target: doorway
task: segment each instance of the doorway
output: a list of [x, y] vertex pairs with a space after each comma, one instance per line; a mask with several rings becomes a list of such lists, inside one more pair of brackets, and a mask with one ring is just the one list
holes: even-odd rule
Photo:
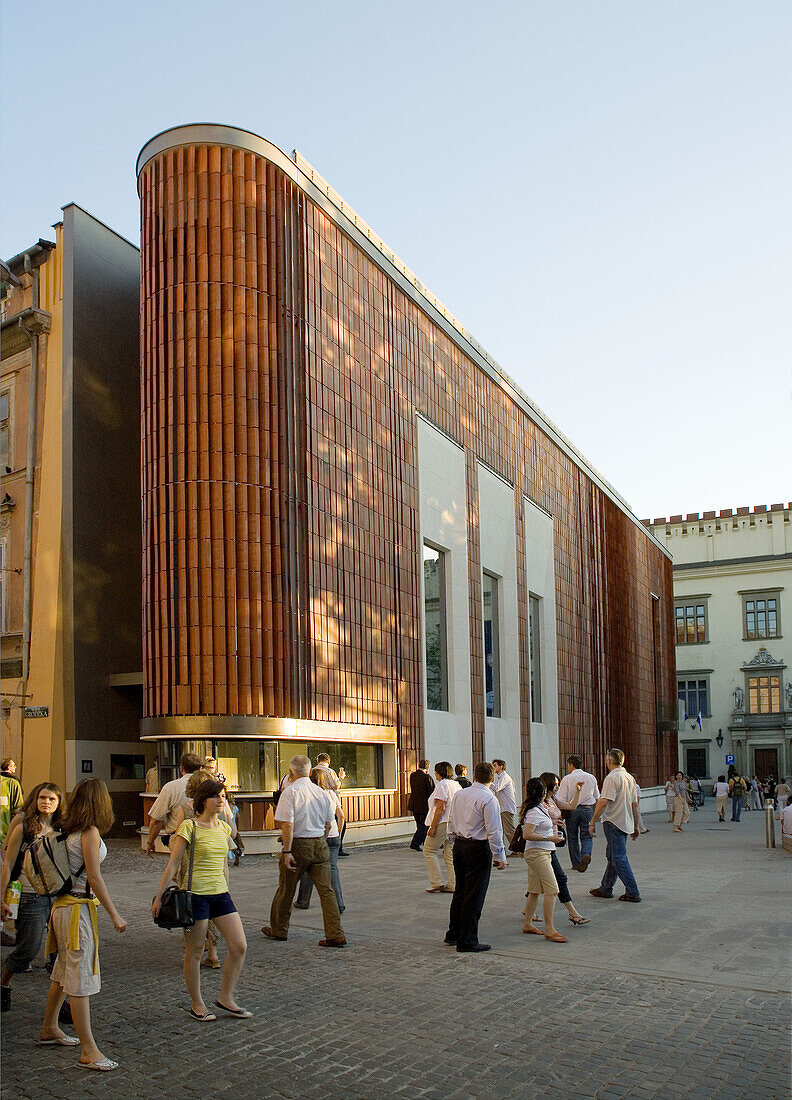
[[754, 774], [758, 777], [760, 781], [771, 775], [777, 780], [779, 775], [778, 768], [778, 748], [754, 748]]

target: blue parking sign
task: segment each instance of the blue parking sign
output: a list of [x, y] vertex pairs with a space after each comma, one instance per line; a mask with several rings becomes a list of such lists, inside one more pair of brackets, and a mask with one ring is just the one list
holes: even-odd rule
[[732, 754], [727, 754], [725, 757], [725, 761], [726, 765], [733, 765], [735, 762], [735, 756]]

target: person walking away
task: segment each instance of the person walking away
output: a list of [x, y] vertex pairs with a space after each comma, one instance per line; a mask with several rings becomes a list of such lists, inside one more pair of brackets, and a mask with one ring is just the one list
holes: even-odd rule
[[674, 821], [673, 832], [679, 832], [683, 831], [682, 826], [688, 822], [690, 818], [689, 803], [689, 796], [688, 787], [682, 772], [677, 772], [675, 776], [674, 783], [675, 798], [674, 805]]
[[[558, 887], [558, 900], [567, 908], [570, 924], [581, 926], [590, 923], [589, 919], [580, 914], [572, 902], [568, 886], [568, 878], [561, 866], [555, 844], [550, 853], [552, 870]], [[560, 835], [563, 843], [564, 835], [564, 830], [562, 826], [562, 812], [555, 800], [555, 794], [559, 787], [559, 777], [553, 773], [545, 772], [540, 775], [539, 779], [544, 784], [546, 792], [542, 807], [549, 815], [554, 827], [554, 831]], [[584, 784], [579, 782], [575, 794], [576, 798]]]
[[158, 757], [155, 757], [154, 765], [145, 773], [145, 793], [158, 793], [159, 789], [159, 778]]
[[[329, 788], [325, 785], [328, 781], [325, 769], [313, 768], [310, 777], [312, 782], [327, 792], [334, 811], [334, 819], [326, 839], [329, 852], [331, 881], [340, 914], [345, 911], [338, 868], [338, 854], [340, 846], [340, 836], [344, 823], [344, 817], [340, 799], [336, 791]], [[312, 879], [306, 871], [300, 877], [298, 895], [293, 907], [300, 909], [308, 909], [313, 888]]]
[[[194, 817], [183, 820], [171, 842], [171, 854], [151, 906], [152, 916], [156, 918], [160, 910], [163, 893], [178, 871], [184, 854], [193, 848], [192, 898], [195, 923], [184, 931], [185, 945], [183, 971], [191, 1002], [190, 1017], [199, 1022], [211, 1022], [217, 1019], [215, 1012], [208, 1010], [202, 996], [200, 967], [210, 918], [226, 942], [227, 953], [222, 972], [220, 993], [213, 1006], [234, 1017], [248, 1019], [253, 1013], [240, 1007], [235, 998], [235, 991], [245, 959], [247, 946], [242, 923], [228, 889], [227, 879], [229, 842], [236, 831], [224, 817], [226, 811], [225, 784], [215, 777], [201, 782], [193, 798]], [[181, 879], [181, 887], [186, 889], [190, 873], [186, 879]]]
[[[0, 900], [4, 898], [13, 873], [14, 880], [21, 877], [22, 888], [16, 921], [16, 944], [14, 950], [5, 958], [0, 977], [0, 1009], [4, 1012], [11, 1008], [10, 986], [14, 975], [28, 971], [40, 949], [48, 923], [53, 900], [62, 883], [56, 886], [41, 877], [45, 872], [36, 852], [31, 853], [31, 849], [40, 849], [42, 839], [54, 837], [60, 821], [62, 794], [58, 786], [50, 782], [43, 782], [34, 787], [23, 805], [23, 820], [13, 827], [8, 837], [6, 855], [0, 874]], [[2, 900], [2, 920], [11, 912]], [[41, 876], [36, 872], [36, 863], [41, 871]]]
[[434, 788], [434, 781], [429, 774], [430, 763], [428, 759], [423, 758], [419, 760], [418, 768], [409, 775], [410, 791], [407, 806], [408, 811], [412, 813], [416, 824], [416, 830], [410, 845], [411, 850], [422, 851], [428, 827], [425, 822], [426, 815], [428, 811], [428, 800]]
[[745, 793], [745, 785], [744, 781], [739, 775], [735, 774], [729, 782], [729, 792], [732, 804], [732, 810], [731, 821], [739, 823], [741, 818], [741, 814], [743, 805], [743, 796]]
[[[426, 818], [427, 834], [424, 845], [424, 855], [429, 877], [428, 893], [447, 892], [453, 893], [455, 885], [453, 861], [453, 847], [447, 835], [447, 826], [451, 804], [455, 795], [463, 788], [452, 778], [453, 772], [450, 762], [442, 761], [435, 766], [435, 786], [429, 798]], [[445, 877], [443, 871], [442, 859], [445, 863]]]
[[449, 925], [444, 941], [447, 946], [455, 945], [457, 952], [483, 952], [491, 949], [491, 945], [479, 943], [478, 929], [493, 865], [500, 870], [506, 869], [506, 856], [502, 829], [500, 803], [490, 788], [494, 778], [494, 767], [488, 763], [480, 762], [474, 767], [474, 780], [470, 787], [459, 791], [452, 801], [448, 824], [448, 835], [452, 838], [455, 879], [455, 889], [450, 908]]
[[725, 816], [729, 795], [729, 786], [725, 775], [719, 775], [713, 789], [716, 802], [716, 809], [718, 816], [718, 822], [725, 822]]
[[645, 826], [640, 810], [641, 787], [636, 783], [636, 797], [639, 807], [638, 819], [639, 831], [642, 834], [648, 833], [649, 829]]
[[334, 819], [333, 807], [327, 792], [309, 779], [310, 761], [308, 757], [299, 755], [290, 760], [290, 773], [293, 777], [292, 783], [283, 789], [275, 811], [275, 824], [281, 831], [283, 848], [280, 858], [278, 887], [271, 905], [270, 924], [262, 927], [261, 932], [270, 939], [283, 941], [287, 939], [293, 899], [302, 872], [308, 872], [318, 892], [322, 911], [325, 935], [318, 945], [325, 947], [345, 947], [347, 943], [341, 923], [338, 904], [331, 883], [330, 856], [326, 840]]
[[[556, 844], [561, 842], [563, 838], [557, 831], [544, 803], [546, 792], [545, 784], [538, 778], [530, 778], [526, 784], [525, 797], [520, 810], [523, 837], [526, 843], [524, 858], [527, 870], [528, 884], [527, 904], [524, 913], [523, 933], [541, 935], [552, 942], [564, 943], [568, 940], [554, 928], [553, 917], [559, 887], [552, 869], [551, 856]], [[532, 923], [540, 895], [543, 895], [544, 932], [534, 927]]]
[[[24, 802], [23, 789], [16, 775], [16, 762], [10, 757], [3, 760], [0, 769], [0, 853], [4, 854], [12, 823], [19, 813]], [[13, 946], [15, 942], [15, 937], [4, 929], [1, 931], [2, 946]]]
[[102, 837], [112, 826], [114, 819], [111, 800], [105, 782], [93, 776], [79, 782], [72, 793], [61, 825], [72, 879], [71, 892], [56, 898], [52, 906], [46, 952], [57, 951], [39, 1042], [49, 1045], [75, 1045], [72, 1037], [64, 1035], [58, 1026], [58, 1016], [65, 997], [69, 995], [73, 1021], [81, 1047], [78, 1065], [83, 1068], [104, 1072], [115, 1070], [119, 1063], [106, 1057], [97, 1045], [92, 1032], [89, 999], [101, 989], [97, 911], [99, 903], [106, 910], [117, 933], [123, 933], [127, 926], [114, 904], [99, 869], [108, 852]]
[[180, 767], [180, 777], [165, 784], [149, 811], [150, 824], [146, 851], [151, 858], [156, 851], [156, 840], [159, 835], [162, 842], [167, 848], [176, 827], [177, 810], [184, 807], [188, 802], [186, 788], [189, 776], [201, 768], [201, 762], [196, 754], [186, 753], [181, 756]]
[[[591, 861], [593, 850], [593, 843], [588, 828], [596, 801], [601, 796], [596, 777], [582, 768], [583, 762], [579, 755], [569, 755], [566, 760], [567, 772], [560, 782], [555, 800], [560, 809], [567, 813], [567, 833], [570, 861], [573, 869], [582, 873], [586, 871]], [[576, 802], [573, 800], [579, 784], [582, 784]]]
[[675, 799], [676, 795], [675, 790], [675, 777], [672, 775], [665, 783], [664, 791], [666, 801], [667, 817], [668, 823], [673, 823], [674, 817]]
[[[334, 771], [330, 765], [330, 756], [326, 753], [318, 753], [316, 766], [326, 772], [327, 784], [323, 789], [332, 790], [340, 797], [343, 782], [346, 777], [346, 773], [343, 767], [339, 767], [338, 772]], [[345, 858], [350, 854], [344, 850], [343, 845], [344, 836], [346, 831], [346, 821], [344, 821], [340, 836], [340, 845], [338, 853], [338, 858]]]
[[758, 778], [755, 774], [750, 780], [749, 798], [748, 809], [753, 810], [762, 810], [761, 790]]
[[689, 800], [689, 805], [692, 806], [694, 812], [697, 812], [701, 800], [702, 789], [700, 781], [696, 776], [691, 774], [688, 778]]
[[606, 764], [608, 772], [603, 783], [601, 796], [595, 807], [589, 829], [594, 834], [597, 820], [602, 817], [606, 843], [607, 866], [599, 887], [589, 891], [594, 897], [612, 898], [613, 887], [617, 877], [621, 879], [626, 892], [619, 897], [620, 901], [641, 902], [640, 893], [627, 857], [626, 842], [629, 834], [636, 841], [639, 835], [638, 822], [638, 804], [635, 792], [636, 782], [623, 766], [625, 757], [622, 750], [613, 747], [606, 753]]
[[454, 769], [456, 782], [459, 782], [460, 787], [464, 789], [471, 786], [471, 782], [467, 777], [467, 765], [460, 763], [456, 764]]
[[501, 759], [493, 759], [492, 764], [495, 773], [491, 791], [496, 795], [500, 808], [502, 831], [505, 844], [509, 844], [514, 834], [516, 827], [517, 806], [515, 785], [513, 780], [506, 771], [506, 761]]

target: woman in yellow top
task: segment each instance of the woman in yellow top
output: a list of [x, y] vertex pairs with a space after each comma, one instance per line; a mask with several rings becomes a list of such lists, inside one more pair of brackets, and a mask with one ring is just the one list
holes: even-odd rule
[[241, 920], [228, 890], [226, 871], [229, 836], [234, 837], [237, 830], [220, 817], [225, 809], [225, 785], [217, 779], [207, 779], [200, 785], [193, 798], [194, 820], [183, 820], [170, 843], [170, 859], [161, 879], [151, 909], [154, 918], [158, 915], [164, 891], [177, 874], [183, 854], [195, 836], [192, 883], [194, 925], [185, 931], [184, 976], [191, 999], [190, 1015], [201, 1023], [216, 1020], [216, 1015], [206, 1008], [201, 991], [200, 968], [209, 919], [213, 921], [226, 942], [228, 952], [222, 973], [221, 990], [215, 1006], [236, 1017], [249, 1018], [252, 1014], [238, 1005], [233, 996], [244, 961], [247, 945]]

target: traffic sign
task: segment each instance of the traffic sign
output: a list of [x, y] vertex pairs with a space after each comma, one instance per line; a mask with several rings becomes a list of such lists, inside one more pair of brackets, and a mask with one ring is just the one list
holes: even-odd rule
[[726, 754], [725, 761], [726, 765], [733, 765], [735, 762], [735, 756], [732, 754]]

